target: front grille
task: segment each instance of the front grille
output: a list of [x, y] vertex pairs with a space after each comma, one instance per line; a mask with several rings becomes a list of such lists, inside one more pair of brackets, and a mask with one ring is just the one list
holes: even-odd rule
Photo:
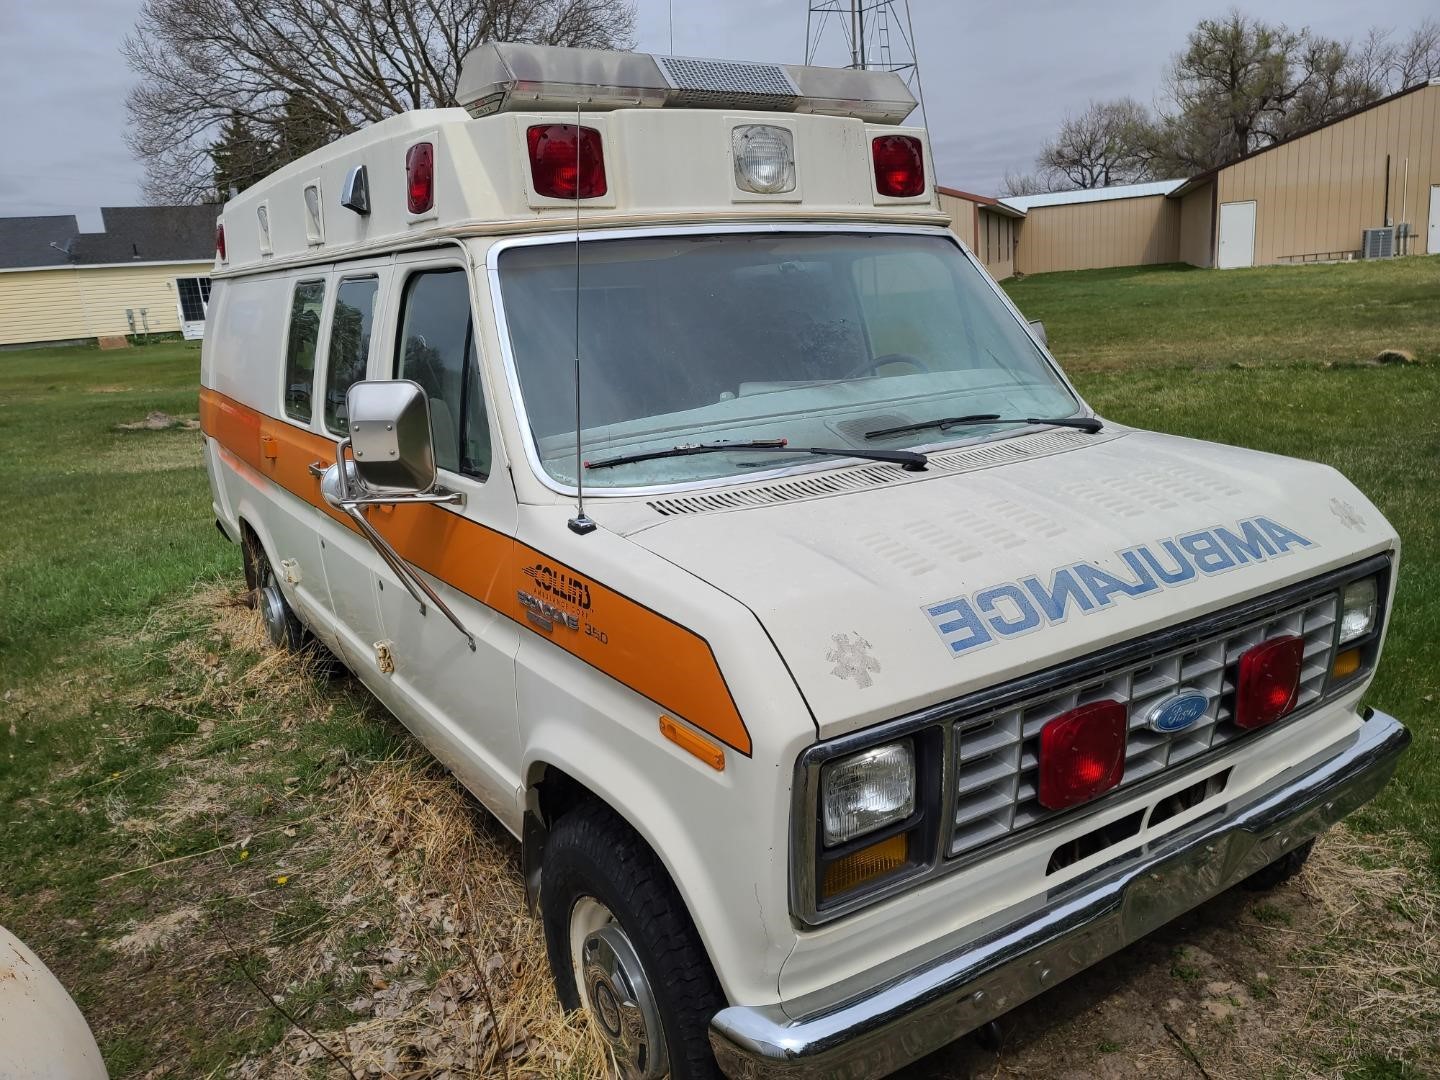
[[[1121, 791], [1169, 769], [1175, 769], [1213, 749], [1259, 733], [1239, 728], [1232, 721], [1235, 665], [1242, 652], [1261, 641], [1279, 635], [1301, 635], [1304, 640], [1304, 660], [1296, 714], [1321, 699], [1332, 660], [1339, 593], [1332, 591], [1257, 616], [1252, 622], [1161, 653], [1089, 674], [1064, 686], [954, 721], [955, 809], [948, 852], [951, 857], [969, 853], [1070, 811], [1049, 811], [1038, 803], [1038, 747], [1041, 728], [1050, 720], [1082, 704], [1109, 699], [1128, 705], [1130, 725]], [[1210, 699], [1209, 709], [1196, 725], [1176, 734], [1157, 733], [1145, 725], [1149, 708], [1182, 687], [1204, 691]]]

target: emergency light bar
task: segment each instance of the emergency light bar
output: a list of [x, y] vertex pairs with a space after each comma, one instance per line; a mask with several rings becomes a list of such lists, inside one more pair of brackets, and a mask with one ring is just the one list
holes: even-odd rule
[[916, 101], [899, 75], [889, 72], [667, 56], [605, 50], [492, 42], [473, 49], [462, 62], [456, 95], [456, 102], [476, 117], [511, 111], [600, 111], [627, 108], [708, 108], [807, 113], [858, 118], [872, 123], [899, 124], [915, 109]]

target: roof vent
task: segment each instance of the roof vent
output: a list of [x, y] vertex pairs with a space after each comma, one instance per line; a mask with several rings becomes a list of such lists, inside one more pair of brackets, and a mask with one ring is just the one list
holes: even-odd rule
[[675, 107], [811, 113], [858, 118], [873, 123], [899, 124], [913, 111], [916, 103], [903, 79], [895, 73], [740, 61], [665, 56], [605, 50], [499, 42], [490, 42], [473, 49], [462, 61], [455, 100], [475, 117], [510, 111], [561, 111]]

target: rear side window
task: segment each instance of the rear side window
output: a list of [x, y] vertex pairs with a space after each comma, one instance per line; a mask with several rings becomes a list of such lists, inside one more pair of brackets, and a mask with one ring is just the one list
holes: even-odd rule
[[436, 462], [440, 468], [485, 478], [491, 466], [490, 436], [480, 382], [467, 275], [459, 268], [417, 272], [406, 281], [397, 346], [395, 377], [416, 381], [427, 394]]
[[330, 329], [324, 413], [327, 429], [338, 434], [347, 434], [346, 397], [349, 387], [365, 377], [378, 284], [377, 278], [346, 279], [338, 286]]
[[294, 292], [287, 336], [284, 399], [285, 414], [290, 418], [308, 424], [311, 419], [316, 351], [324, 296], [324, 283], [320, 281], [298, 283]]

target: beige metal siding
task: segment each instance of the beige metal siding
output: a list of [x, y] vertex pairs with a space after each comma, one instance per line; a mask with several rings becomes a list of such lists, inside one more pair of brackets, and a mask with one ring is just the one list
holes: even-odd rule
[[1256, 201], [1255, 263], [1259, 265], [1359, 251], [1362, 229], [1385, 225], [1386, 155], [1390, 155], [1389, 202], [1391, 220], [1397, 224], [1407, 219], [1412, 228], [1411, 254], [1425, 252], [1430, 184], [1440, 184], [1440, 85], [1429, 85], [1221, 170], [1217, 177], [1220, 202]]
[[1175, 262], [1179, 260], [1180, 214], [1178, 202], [1161, 195], [1031, 208], [1020, 230], [1014, 265], [1015, 271], [1027, 274], [1046, 272]]
[[982, 204], [978, 213], [979, 235], [976, 253], [995, 280], [1002, 280], [1014, 275], [1014, 261], [1016, 246], [1018, 219], [992, 211]]
[[214, 264], [208, 262], [139, 266], [73, 267], [0, 273], [0, 345], [95, 337], [102, 334], [128, 334], [126, 308], [134, 310], [138, 329], [143, 308], [150, 332], [174, 332], [180, 329], [175, 278], [209, 276]]
[[1212, 267], [1214, 260], [1214, 204], [1215, 184], [1206, 182], [1179, 198], [1180, 215], [1179, 260], [1200, 267]]
[[991, 211], [985, 203], [979, 203], [941, 192], [939, 196], [941, 210], [951, 216], [949, 227], [981, 261], [995, 280], [1002, 280], [1014, 274], [1013, 256], [1015, 248], [1017, 219]]
[[975, 252], [975, 240], [977, 204], [968, 200], [949, 195], [942, 192], [938, 194], [941, 211], [951, 216], [949, 227], [971, 251]]

